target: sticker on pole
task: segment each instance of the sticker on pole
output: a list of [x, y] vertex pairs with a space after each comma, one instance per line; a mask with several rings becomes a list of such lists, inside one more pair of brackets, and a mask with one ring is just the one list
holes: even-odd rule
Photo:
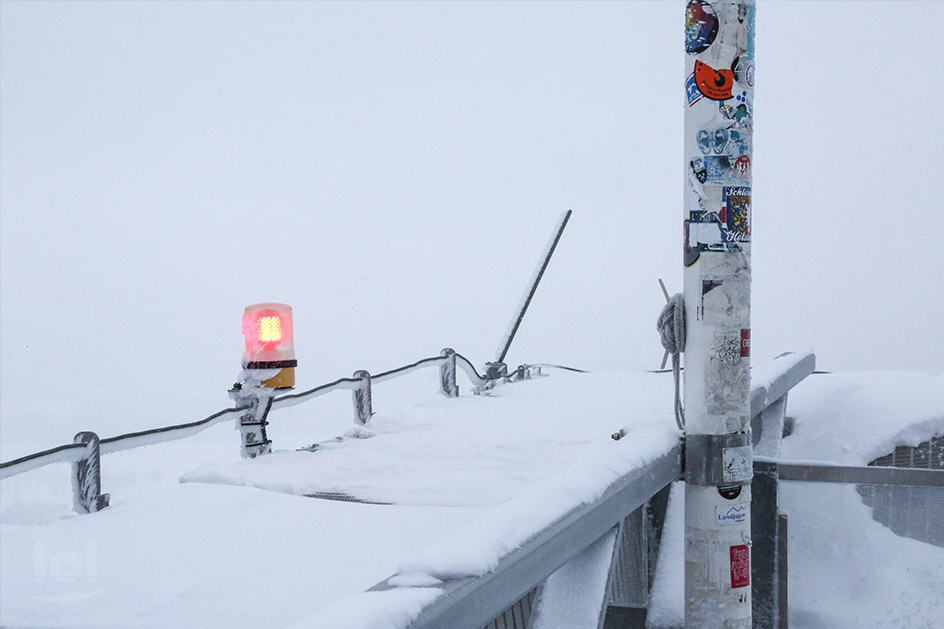
[[752, 479], [752, 454], [750, 446], [742, 446], [740, 447], [730, 447], [722, 449], [722, 461], [723, 465], [722, 478], [725, 483], [730, 482], [738, 482]]
[[716, 519], [716, 524], [721, 527], [728, 526], [734, 526], [748, 523], [748, 505], [743, 505], [723, 505], [715, 507]]
[[731, 588], [749, 587], [750, 583], [750, 551], [747, 545], [730, 546], [730, 564]]

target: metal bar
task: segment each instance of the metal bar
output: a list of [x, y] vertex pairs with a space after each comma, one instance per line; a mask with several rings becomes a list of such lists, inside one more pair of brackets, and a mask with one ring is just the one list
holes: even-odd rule
[[540, 282], [565, 228], [569, 219], [572, 214], [572, 210], [567, 210], [561, 217], [550, 242], [547, 247], [541, 264], [532, 279], [528, 292], [519, 307], [516, 317], [510, 329], [503, 340], [496, 361], [500, 363], [504, 361], [510, 346]]
[[354, 390], [359, 384], [359, 380], [351, 378], [342, 378], [330, 383], [323, 385], [298, 393], [285, 395], [273, 399], [273, 403], [272, 410], [294, 406], [301, 403], [337, 390]]
[[63, 462], [68, 463], [74, 463], [82, 458], [85, 448], [84, 444], [67, 444], [9, 461], [0, 463], [0, 479], [5, 479], [46, 465]]
[[372, 381], [376, 383], [392, 379], [418, 370], [427, 367], [434, 366], [438, 366], [444, 361], [444, 357], [439, 356], [424, 359], [403, 367], [376, 374], [372, 376]]
[[129, 449], [186, 438], [197, 434], [217, 424], [230, 419], [230, 415], [241, 413], [247, 409], [240, 407], [221, 410], [205, 419], [195, 422], [164, 427], [156, 429], [120, 435], [101, 440], [101, 451], [102, 455]]
[[779, 468], [779, 479], [787, 481], [874, 484], [944, 487], [944, 470], [898, 468], [879, 466], [845, 466], [784, 461], [776, 461]]
[[778, 551], [780, 543], [778, 524], [778, 480], [776, 464], [754, 461], [754, 474], [752, 482], [751, 525], [752, 554], [751, 577], [753, 585], [752, 596], [752, 616], [755, 626], [777, 628], [780, 615], [779, 602], [779, 581], [786, 577], [786, 573], [778, 574]]
[[785, 514], [778, 514], [778, 562], [777, 566], [779, 586], [778, 593], [779, 621], [778, 629], [788, 629], [789, 623], [788, 588], [788, 542], [789, 538], [788, 529], [788, 516]]
[[[228, 418], [232, 414], [242, 412], [242, 407], [222, 410], [200, 421], [125, 434], [100, 440], [100, 451], [102, 455], [124, 450], [190, 437]], [[0, 464], [0, 479], [4, 479], [51, 464], [62, 462], [75, 463], [83, 457], [84, 444], [68, 444]]]
[[[809, 352], [803, 353], [788, 353], [780, 355], [772, 361], [756, 367], [752, 372], [752, 379], [750, 397], [750, 409], [751, 417], [756, 416], [785, 395], [800, 382], [815, 371], [815, 355]], [[764, 378], [770, 370], [780, 371], [777, 376], [770, 378]], [[759, 380], [769, 380], [764, 384], [760, 384]]]
[[[653, 495], [678, 478], [681, 472], [681, 448], [680, 444], [652, 463], [628, 474], [611, 486], [600, 499], [593, 503], [580, 505], [500, 560], [495, 570], [481, 577], [449, 581], [443, 587], [443, 593], [424, 609], [410, 626], [415, 629], [480, 629], [561, 566], [599, 539]], [[370, 590], [387, 590], [393, 588], [385, 581]]]

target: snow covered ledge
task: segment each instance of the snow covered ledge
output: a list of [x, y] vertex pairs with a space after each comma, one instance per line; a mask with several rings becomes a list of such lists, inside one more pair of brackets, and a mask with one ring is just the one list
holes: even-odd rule
[[[373, 628], [438, 627], [479, 629], [576, 556], [612, 530], [624, 517], [682, 474], [680, 434], [667, 421], [665, 429], [627, 425], [622, 439], [590, 448], [567, 470], [529, 487], [529, 491], [501, 505], [400, 565], [398, 573], [363, 593], [347, 597], [290, 626], [294, 629], [319, 626], [336, 626]], [[751, 413], [772, 432], [771, 421], [782, 428], [786, 393], [815, 370], [815, 355], [786, 353], [752, 371]], [[351, 618], [351, 609], [363, 610], [356, 620]], [[775, 411], [762, 417], [765, 410]]]

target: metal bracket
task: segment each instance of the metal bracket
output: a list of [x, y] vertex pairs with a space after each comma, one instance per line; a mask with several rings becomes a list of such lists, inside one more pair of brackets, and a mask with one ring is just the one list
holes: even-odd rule
[[685, 437], [685, 480], [689, 483], [706, 486], [737, 486], [750, 484], [753, 474], [751, 436], [750, 432], [719, 435], [708, 435], [690, 434]]

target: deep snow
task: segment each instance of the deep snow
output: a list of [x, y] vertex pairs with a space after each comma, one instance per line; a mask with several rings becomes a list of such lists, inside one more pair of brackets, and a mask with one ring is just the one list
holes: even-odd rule
[[[435, 372], [408, 376], [428, 392], [420, 403], [377, 412], [373, 438], [343, 440], [315, 453], [291, 450], [351, 425], [350, 398], [341, 416], [315, 429], [332, 404], [321, 398], [272, 414], [276, 453], [253, 461], [240, 460], [233, 426], [217, 426], [191, 439], [108, 455], [103, 459], [104, 489], [113, 495], [112, 507], [91, 516], [69, 514], [68, 468], [62, 464], [3, 481], [0, 533], [0, 624], [14, 626], [113, 627], [132, 626], [272, 626], [401, 627], [418, 613], [442, 579], [483, 574], [501, 557], [574, 505], [594, 499], [613, 478], [671, 448], [678, 436], [671, 413], [671, 375], [628, 372], [559, 374], [500, 387], [490, 396], [445, 399], [432, 394]], [[853, 487], [783, 483], [782, 507], [790, 516], [790, 606], [794, 627], [933, 627], [944, 612], [944, 549], [897, 536], [874, 521]], [[794, 418], [794, 433], [783, 442], [792, 458], [819, 458], [824, 429], [845, 444], [836, 462], [851, 462], [944, 432], [944, 392], [937, 372], [813, 375], [791, 392], [788, 414]], [[652, 626], [674, 626], [681, 615], [681, 529], [679, 487], [673, 493], [650, 619]], [[371, 505], [304, 498], [310, 489], [332, 490], [405, 504]], [[364, 591], [390, 576], [401, 587], [385, 592]], [[904, 392], [910, 404], [878, 405], [875, 401], [894, 398]], [[614, 442], [609, 434], [624, 424], [626, 437]], [[554, 441], [561, 445], [561, 457], [546, 456]], [[857, 441], [852, 433], [872, 435]]]

